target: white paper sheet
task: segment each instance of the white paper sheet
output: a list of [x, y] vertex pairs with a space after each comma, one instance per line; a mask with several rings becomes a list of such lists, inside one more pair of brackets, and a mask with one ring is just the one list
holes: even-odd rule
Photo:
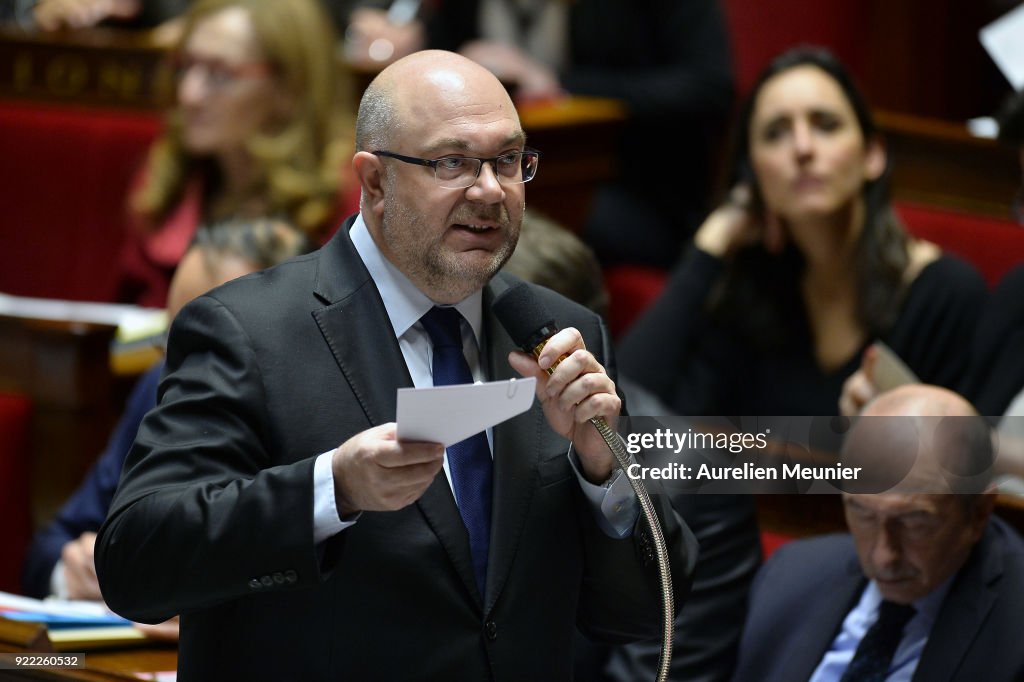
[[399, 389], [397, 395], [397, 435], [399, 439], [440, 443], [446, 447], [528, 410], [534, 399], [536, 379], [532, 377], [493, 382], [412, 389]]
[[1024, 88], [1024, 5], [1021, 5], [978, 31], [980, 41], [1013, 88], [1018, 91]]
[[920, 383], [920, 380], [899, 356], [885, 342], [877, 341], [873, 345], [877, 350], [877, 359], [875, 364], [873, 382], [879, 393], [885, 392], [901, 386], [909, 384]]

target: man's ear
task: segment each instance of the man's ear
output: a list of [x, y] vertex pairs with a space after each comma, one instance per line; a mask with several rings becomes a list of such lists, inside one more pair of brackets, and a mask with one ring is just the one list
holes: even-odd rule
[[353, 158], [353, 167], [360, 184], [362, 192], [361, 207], [365, 210], [376, 213], [382, 210], [384, 194], [383, 181], [384, 168], [380, 157], [365, 151], [359, 151]]
[[876, 136], [867, 142], [865, 161], [865, 181], [874, 181], [881, 177], [886, 168], [887, 162], [887, 151], [884, 143], [880, 136]]

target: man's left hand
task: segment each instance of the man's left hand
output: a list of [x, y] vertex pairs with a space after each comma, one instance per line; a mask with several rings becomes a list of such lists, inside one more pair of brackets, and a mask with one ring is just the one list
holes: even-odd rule
[[[537, 378], [537, 395], [550, 426], [559, 434], [572, 441], [581, 463], [584, 477], [592, 483], [601, 484], [611, 475], [615, 462], [603, 439], [589, 420], [595, 417], [603, 417], [613, 429], [621, 410], [621, 401], [616, 393], [615, 384], [598, 361], [586, 348], [580, 332], [570, 327], [560, 331], [549, 339], [542, 352], [539, 361], [522, 352], [510, 353], [509, 361], [513, 368], [524, 376]], [[544, 370], [558, 362], [551, 376]]]

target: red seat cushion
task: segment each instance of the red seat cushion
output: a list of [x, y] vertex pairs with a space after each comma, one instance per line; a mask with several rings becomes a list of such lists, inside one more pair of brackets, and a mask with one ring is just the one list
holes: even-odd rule
[[613, 337], [619, 337], [637, 318], [661, 293], [668, 278], [668, 273], [659, 269], [641, 266], [626, 265], [608, 267], [604, 272], [605, 284], [609, 297], [609, 327]]
[[961, 257], [974, 265], [982, 274], [989, 286], [993, 286], [1013, 267], [1024, 262], [1024, 228], [1012, 221], [965, 213], [948, 209], [903, 202], [898, 202], [896, 208], [911, 234], [935, 243], [945, 250]]
[[3, 550], [0, 554], [0, 591], [20, 593], [20, 576], [26, 549], [31, 538], [30, 473], [30, 454], [29, 443], [31, 404], [27, 397], [15, 394], [0, 393], [0, 537], [3, 543]]
[[767, 531], [761, 531], [761, 539], [763, 559], [766, 560], [778, 549], [783, 545], [793, 540], [793, 536]]

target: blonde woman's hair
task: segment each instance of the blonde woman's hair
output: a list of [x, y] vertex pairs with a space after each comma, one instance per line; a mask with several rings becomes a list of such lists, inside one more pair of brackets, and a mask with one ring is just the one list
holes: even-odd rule
[[[317, 0], [199, 0], [190, 7], [177, 51], [181, 50], [199, 21], [227, 8], [240, 7], [248, 12], [265, 58], [295, 102], [294, 114], [274, 131], [255, 134], [247, 142], [247, 150], [262, 170], [261, 196], [266, 200], [268, 213], [284, 217], [312, 237], [322, 236], [336, 206], [343, 164], [352, 151], [351, 93], [347, 78], [336, 57], [336, 40], [330, 20]], [[189, 180], [197, 174], [204, 178], [204, 189], [208, 190], [219, 182], [219, 173], [213, 159], [190, 156], [183, 146], [179, 116], [175, 107], [169, 114], [163, 134], [152, 144], [147, 161], [145, 181], [130, 197], [129, 209], [149, 227], [158, 225], [181, 198]], [[205, 220], [229, 217], [231, 209], [224, 215], [202, 215]], [[172, 79], [165, 78], [169, 87]]]

